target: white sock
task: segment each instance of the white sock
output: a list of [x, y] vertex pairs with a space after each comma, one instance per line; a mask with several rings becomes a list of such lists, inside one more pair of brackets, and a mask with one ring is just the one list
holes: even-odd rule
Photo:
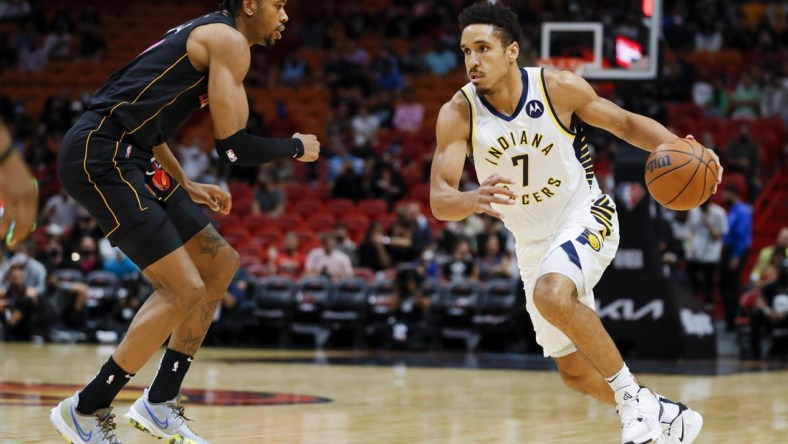
[[659, 401], [663, 407], [663, 411], [659, 421], [664, 424], [669, 424], [673, 422], [677, 417], [680, 413], [680, 409], [678, 404], [668, 399], [661, 395], [656, 394]]
[[631, 386], [638, 386], [628, 368], [625, 363], [620, 371], [611, 377], [606, 379], [614, 393], [624, 388]]

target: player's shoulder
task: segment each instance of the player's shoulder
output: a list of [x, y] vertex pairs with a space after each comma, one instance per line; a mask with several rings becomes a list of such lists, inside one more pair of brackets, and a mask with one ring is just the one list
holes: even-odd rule
[[574, 110], [583, 106], [595, 97], [596, 93], [587, 81], [578, 75], [570, 71], [563, 71], [545, 70], [544, 74], [545, 88], [552, 104], [557, 110], [564, 109], [569, 109]]
[[223, 48], [231, 50], [237, 48], [248, 48], [249, 46], [247, 41], [243, 34], [235, 28], [226, 23], [219, 22], [205, 24], [194, 29], [191, 34], [190, 38], [193, 38], [208, 47], [212, 47]]
[[451, 121], [458, 120], [468, 122], [470, 106], [468, 100], [462, 92], [458, 90], [449, 101], [445, 102], [440, 109], [439, 118], [447, 119]]

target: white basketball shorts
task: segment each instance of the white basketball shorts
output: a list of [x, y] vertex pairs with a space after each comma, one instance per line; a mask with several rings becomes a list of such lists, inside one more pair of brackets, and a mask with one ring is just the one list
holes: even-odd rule
[[618, 221], [612, 201], [609, 197], [603, 208], [611, 211], [579, 212], [580, 216], [572, 218], [557, 228], [553, 237], [539, 242], [524, 242], [516, 244], [516, 254], [526, 294], [526, 308], [532, 321], [536, 335], [536, 341], [543, 349], [544, 356], [556, 358], [565, 356], [577, 350], [571, 340], [562, 332], [544, 319], [533, 303], [533, 293], [538, 278], [549, 273], [559, 273], [571, 279], [575, 284], [579, 301], [595, 311], [595, 303], [593, 289], [601, 278], [604, 271], [613, 259], [618, 247], [619, 241]]

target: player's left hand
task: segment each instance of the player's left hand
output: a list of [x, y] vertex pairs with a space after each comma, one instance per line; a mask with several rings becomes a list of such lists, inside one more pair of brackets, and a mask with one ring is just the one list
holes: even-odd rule
[[191, 183], [188, 187], [184, 187], [194, 202], [207, 205], [212, 211], [224, 214], [229, 214], [232, 206], [232, 198], [230, 194], [216, 185], [211, 184]]
[[[717, 154], [712, 150], [708, 148], [704, 147], [717, 166], [717, 182], [714, 186], [712, 193], [713, 194], [717, 192], [717, 188], [719, 184], [720, 184], [722, 180], [723, 170], [720, 160]], [[692, 134], [686, 136], [686, 138], [697, 141]]]

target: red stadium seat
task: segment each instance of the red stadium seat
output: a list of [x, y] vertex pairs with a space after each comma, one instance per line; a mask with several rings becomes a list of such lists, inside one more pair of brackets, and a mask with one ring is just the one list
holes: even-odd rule
[[343, 198], [333, 198], [328, 200], [326, 204], [326, 210], [327, 210], [335, 215], [339, 218], [346, 214], [356, 211], [356, 204], [352, 200]]
[[302, 200], [295, 201], [293, 205], [290, 209], [296, 213], [300, 214], [302, 218], [306, 220], [313, 215], [324, 210], [324, 205], [322, 201], [314, 199], [304, 199]]
[[337, 221], [336, 215], [328, 212], [319, 212], [312, 215], [305, 219], [307, 223], [314, 231], [318, 232], [326, 230], [334, 227]]
[[366, 215], [370, 217], [374, 217], [380, 214], [385, 214], [388, 210], [388, 204], [385, 200], [381, 199], [364, 199], [359, 201], [357, 211]]

